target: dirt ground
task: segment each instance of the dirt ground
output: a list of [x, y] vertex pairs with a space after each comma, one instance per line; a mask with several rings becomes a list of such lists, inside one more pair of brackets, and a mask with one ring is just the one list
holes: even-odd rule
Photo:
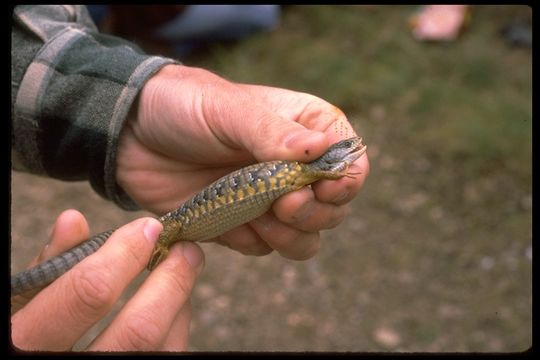
[[[218, 351], [491, 352], [521, 352], [532, 346], [532, 280], [531, 57], [527, 50], [508, 48], [497, 35], [497, 26], [526, 11], [511, 8], [475, 9], [472, 29], [456, 45], [424, 47], [408, 37], [405, 22], [412, 9], [399, 7], [358, 9], [290, 7], [284, 17], [282, 27], [272, 34], [250, 41], [235, 48], [218, 48], [205, 64], [234, 80], [266, 83], [314, 92], [340, 105], [368, 144], [372, 171], [361, 193], [354, 201], [352, 214], [338, 228], [323, 233], [323, 247], [313, 259], [300, 262], [287, 260], [274, 253], [264, 257], [247, 257], [215, 244], [202, 244], [207, 264], [194, 290], [190, 351]], [[62, 210], [74, 207], [86, 215], [94, 232], [112, 228], [148, 213], [123, 211], [97, 196], [86, 183], [69, 183], [13, 172], [11, 184], [11, 237], [12, 271], [20, 271], [45, 243], [52, 224]], [[364, 64], [365, 69], [350, 61], [356, 38], [347, 38], [353, 25], [357, 35], [376, 27], [371, 40], [358, 41], [362, 53], [354, 60]], [[291, 57], [277, 72], [268, 46]], [[102, 321], [75, 347], [81, 350], [104, 325]], [[407, 64], [409, 73], [404, 72], [405, 58], [421, 51], [423, 57]], [[141, 281], [137, 280], [123, 298], [124, 302]], [[371, 14], [360, 23], [355, 12]], [[332, 71], [338, 74], [329, 79], [319, 75]], [[391, 30], [394, 24], [404, 24], [405, 29]], [[334, 45], [341, 51], [327, 55]], [[311, 45], [301, 40], [311, 36]], [[447, 56], [450, 48], [457, 58]], [[348, 69], [340, 78], [340, 68]], [[330, 31], [322, 32], [317, 24]]]

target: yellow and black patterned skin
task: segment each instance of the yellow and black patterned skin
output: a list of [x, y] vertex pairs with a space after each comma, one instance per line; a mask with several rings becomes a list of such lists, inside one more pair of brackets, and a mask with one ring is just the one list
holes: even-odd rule
[[287, 161], [273, 161], [262, 164], [257, 164], [245, 167], [221, 178], [196, 195], [176, 210], [165, 215], [159, 219], [167, 230], [162, 232], [148, 268], [153, 269], [166, 255], [168, 247], [173, 243], [180, 240], [189, 241], [206, 241], [220, 235], [224, 232], [258, 217], [269, 210], [274, 200], [284, 194], [298, 189], [314, 181], [313, 177], [305, 176], [305, 164]]
[[[366, 151], [366, 146], [358, 136], [338, 142], [332, 146], [320, 157], [311, 163], [302, 163], [295, 161], [271, 161], [247, 166], [222, 177], [209, 185], [178, 208], [158, 218], [164, 227], [148, 265], [149, 270], [154, 269], [166, 256], [171, 245], [178, 241], [205, 241], [210, 240], [238, 226], [254, 219], [269, 210], [273, 202], [281, 196], [321, 179], [335, 180], [347, 175], [348, 167]], [[58, 256], [10, 278], [12, 295], [45, 286], [73, 267], [85, 257], [90, 255], [99, 249], [114, 230], [110, 230], [99, 234]]]

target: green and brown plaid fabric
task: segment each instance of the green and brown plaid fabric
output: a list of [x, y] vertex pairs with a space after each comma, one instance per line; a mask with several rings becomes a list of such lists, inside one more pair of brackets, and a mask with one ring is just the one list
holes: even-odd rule
[[89, 180], [93, 188], [102, 196], [113, 201], [124, 209], [137, 209], [136, 205], [116, 183], [116, 152], [119, 134], [131, 106], [141, 88], [150, 77], [166, 64], [175, 63], [174, 59], [145, 55], [137, 46], [122, 39], [99, 33], [84, 6], [66, 5], [42, 5], [38, 6], [19, 6], [14, 9], [11, 42], [12, 168], [64, 180]]

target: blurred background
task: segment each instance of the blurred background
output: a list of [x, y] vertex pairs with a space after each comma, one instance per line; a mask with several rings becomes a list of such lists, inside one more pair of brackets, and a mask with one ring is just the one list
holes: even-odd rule
[[[414, 16], [423, 9], [413, 6], [288, 6], [254, 10], [245, 18], [262, 17], [253, 24], [239, 27], [230, 38], [175, 38], [164, 30], [176, 16], [188, 10], [178, 7], [149, 25], [159, 28], [160, 41], [126, 28], [118, 18], [128, 9], [91, 9], [102, 30], [136, 41], [145, 51], [178, 57], [187, 65], [203, 67], [231, 80], [282, 87], [312, 93], [340, 107], [367, 144], [372, 171], [347, 220], [334, 230], [324, 232], [322, 250], [312, 259], [301, 262], [287, 260], [274, 253], [264, 257], [247, 257], [215, 244], [203, 244], [207, 263], [192, 296], [193, 316], [190, 351], [421, 351], [510, 352], [527, 350], [532, 344], [532, 114], [531, 9], [525, 6], [472, 6], [466, 10], [465, 20], [454, 40], [420, 40], [413, 34]], [[86, 183], [68, 183], [12, 172], [12, 271], [21, 271], [46, 242], [52, 224], [62, 210], [75, 207], [87, 216], [93, 233], [118, 226], [148, 213], [123, 211], [97, 196]], [[99, 323], [77, 346], [82, 349], [106, 323]], [[144, 273], [125, 295], [123, 302], [145, 277]]]

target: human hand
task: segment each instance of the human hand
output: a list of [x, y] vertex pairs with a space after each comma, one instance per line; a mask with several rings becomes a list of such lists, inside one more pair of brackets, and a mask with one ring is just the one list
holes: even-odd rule
[[[12, 298], [12, 342], [18, 348], [25, 350], [64, 351], [71, 349], [87, 330], [108, 313], [126, 287], [146, 266], [162, 226], [157, 220], [149, 218], [140, 218], [118, 229], [96, 253], [84, 259], [77, 265], [39, 293], [23, 294]], [[189, 298], [196, 276], [202, 271], [204, 256], [197, 244], [186, 242], [174, 244], [165, 260], [152, 272], [104, 331], [95, 338], [86, 350], [117, 351], [150, 350], [181, 351], [186, 349], [191, 313]], [[67, 210], [58, 217], [51, 235], [49, 244], [33, 262], [32, 266], [65, 251], [88, 238], [89, 234], [88, 224], [82, 214], [74, 210]]]
[[[312, 95], [277, 88], [233, 83], [202, 69], [170, 64], [162, 69], [145, 84], [120, 137], [117, 158], [117, 182], [142, 207], [161, 214], [176, 208], [195, 193], [219, 177], [250, 163], [280, 159], [308, 162], [323, 154], [330, 144], [356, 134], [340, 109]], [[345, 177], [337, 181], [325, 180], [286, 195], [274, 202], [272, 210], [257, 219], [221, 235], [216, 241], [246, 254], [263, 255], [275, 249], [283, 256], [293, 259], [308, 259], [316, 253], [320, 245], [319, 231], [337, 226], [349, 212], [347, 204], [355, 197], [364, 182], [369, 170], [367, 156], [363, 156], [351, 166], [350, 171], [359, 174], [353, 178]]]

